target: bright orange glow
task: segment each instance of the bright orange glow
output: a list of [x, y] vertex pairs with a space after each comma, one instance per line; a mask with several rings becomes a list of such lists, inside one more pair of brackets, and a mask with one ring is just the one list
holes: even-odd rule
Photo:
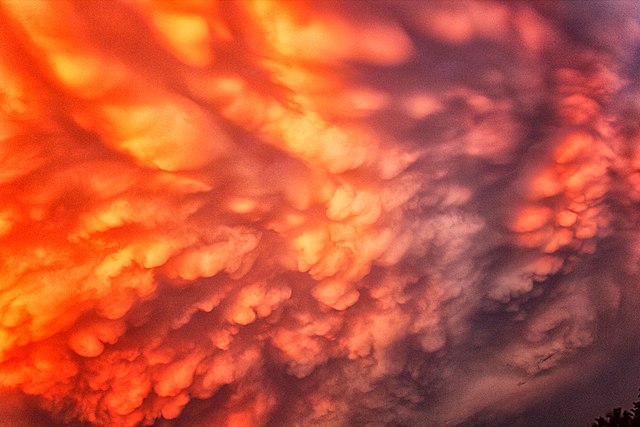
[[[100, 424], [131, 426], [160, 416], [168, 420], [178, 418], [193, 394], [207, 396], [244, 373], [237, 362], [226, 362], [229, 370], [205, 369], [208, 349], [184, 354], [172, 345], [149, 341], [141, 361], [126, 339], [130, 323], [145, 325], [148, 319], [131, 311], [159, 292], [158, 279], [174, 281], [177, 287], [224, 274], [243, 285], [227, 296], [212, 291], [170, 326], [185, 325], [196, 312], [212, 312], [222, 305], [226, 327], [211, 334], [211, 343], [220, 351], [236, 351], [238, 330], [274, 316], [292, 296], [292, 288], [259, 282], [244, 287], [243, 277], [253, 270], [263, 235], [256, 227], [235, 228], [216, 222], [203, 226], [198, 214], [222, 179], [243, 183], [225, 197], [225, 211], [257, 222], [269, 215], [269, 227], [282, 237], [280, 262], [319, 281], [309, 292], [323, 308], [345, 311], [360, 299], [355, 282], [365, 276], [377, 258], [382, 257], [394, 233], [378, 223], [384, 212], [376, 183], [336, 182], [336, 175], [366, 166], [374, 169], [386, 154], [375, 133], [359, 125], [333, 123], [330, 119], [366, 117], [389, 103], [387, 96], [371, 88], [342, 83], [338, 63], [334, 72], [323, 75], [315, 73], [320, 65], [353, 59], [388, 66], [406, 61], [413, 52], [410, 40], [398, 26], [380, 21], [354, 25], [335, 14], [310, 19], [303, 4], [258, 2], [234, 3], [237, 14], [253, 23], [246, 40], [258, 41], [264, 55], [256, 68], [293, 92], [291, 103], [284, 103], [230, 70], [217, 71], [214, 47], [234, 40], [229, 23], [222, 18], [228, 4], [153, 2], [131, 5], [148, 24], [151, 37], [184, 66], [188, 92], [177, 93], [165, 82], [149, 80], [135, 63], [139, 59], [111, 53], [92, 43], [97, 36], [79, 16], [71, 3], [15, 2], [3, 10], [42, 62], [43, 77], [77, 101], [68, 105], [69, 120], [91, 138], [70, 132], [61, 139], [59, 151], [12, 139], [2, 145], [2, 185], [14, 186], [32, 206], [11, 203], [0, 212], [0, 235], [6, 242], [2, 264], [6, 290], [0, 299], [4, 308], [0, 367], [4, 386], [20, 388], [29, 393], [66, 391], [61, 382], [83, 369], [97, 371], [111, 360], [114, 370], [96, 378], [83, 392], [78, 417]], [[223, 164], [235, 147], [229, 132], [220, 125], [220, 117], [253, 132], [261, 141], [278, 149], [307, 166], [273, 168], [267, 175], [273, 186], [264, 188], [262, 169], [269, 165], [258, 156], [227, 165]], [[305, 365], [299, 358], [321, 350], [312, 338], [298, 350], [283, 330], [272, 339], [290, 358], [295, 375], [307, 375], [314, 365]], [[28, 189], [17, 181], [76, 152], [83, 153], [46, 170], [44, 186]], [[22, 114], [32, 106], [21, 100], [27, 80], [20, 74], [13, 77], [12, 111]], [[380, 162], [380, 170], [386, 178], [396, 175], [417, 157], [397, 152], [404, 160]], [[74, 367], [61, 377], [50, 376], [48, 368], [35, 375], [32, 367], [45, 363]], [[254, 425], [257, 413], [239, 411], [229, 415], [228, 423]], [[65, 346], [49, 358], [43, 341], [62, 338]], [[30, 243], [17, 237], [28, 224], [42, 224]], [[281, 193], [292, 210], [280, 213], [269, 199]], [[336, 105], [332, 99], [336, 90], [344, 92], [345, 106]], [[35, 389], [23, 372], [30, 372], [43, 385]], [[56, 126], [54, 119], [35, 109], [34, 114]], [[14, 361], [16, 355], [26, 353], [38, 357]], [[315, 216], [318, 205], [327, 216]], [[386, 255], [388, 265], [399, 260]], [[272, 404], [257, 404], [263, 412]], [[255, 363], [247, 359], [247, 370]]]
[[578, 216], [576, 213], [571, 211], [566, 210], [559, 212], [556, 216], [556, 220], [558, 224], [564, 227], [569, 227], [576, 223]]
[[541, 198], [554, 196], [562, 191], [562, 183], [554, 169], [548, 169], [542, 171], [531, 180], [531, 192], [535, 198], [539, 197]]
[[196, 15], [164, 13], [159, 12], [154, 16], [153, 21], [172, 48], [173, 53], [188, 65], [199, 66], [207, 66], [212, 60], [209, 42], [211, 38], [206, 20], [202, 17]]
[[[579, 37], [563, 27], [556, 7], [495, 1], [425, 2], [351, 2], [287, 0], [148, 0], [142, 1], [0, 0], [0, 424], [5, 418], [4, 392], [25, 402], [24, 422], [39, 425], [40, 409], [60, 424], [124, 427], [150, 426], [378, 425], [464, 425], [479, 414], [518, 411], [546, 390], [544, 381], [567, 385], [553, 367], [579, 359], [599, 329], [602, 313], [615, 313], [622, 295], [636, 295], [615, 282], [621, 276], [635, 277], [640, 238], [632, 234], [640, 191], [640, 153], [633, 101], [617, 109], [607, 103], [632, 86], [610, 60], [618, 51], [577, 46]], [[615, 245], [635, 253], [623, 266], [613, 248], [602, 263], [590, 261]], [[605, 45], [612, 36], [593, 35]]]
[[581, 132], [574, 132], [576, 133], [571, 133], [565, 137], [561, 143], [557, 146], [554, 152], [554, 159], [561, 164], [570, 162], [575, 160], [586, 152], [589, 148], [593, 141], [593, 140], [588, 134]]
[[511, 226], [512, 230], [518, 232], [528, 232], [538, 230], [548, 223], [552, 215], [552, 211], [550, 209], [543, 206], [537, 206], [533, 205], [531, 206], [523, 207], [517, 215]]

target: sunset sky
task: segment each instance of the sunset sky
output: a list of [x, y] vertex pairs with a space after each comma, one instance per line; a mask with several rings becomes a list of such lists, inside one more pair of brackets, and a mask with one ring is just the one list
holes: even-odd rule
[[486, 426], [586, 426], [615, 406], [630, 406], [640, 384], [640, 4], [636, 0], [532, 1], [290, 0], [0, 0], [0, 427]]

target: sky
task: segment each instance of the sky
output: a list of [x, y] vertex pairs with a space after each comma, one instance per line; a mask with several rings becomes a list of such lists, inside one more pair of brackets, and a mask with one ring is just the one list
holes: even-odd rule
[[1, 0], [0, 11], [0, 427], [59, 426], [161, 427], [346, 426], [582, 426], [616, 406], [629, 407], [640, 384], [640, 100], [640, 4], [634, 1], [436, 1], [115, 0], [111, 2], [58, 0]]

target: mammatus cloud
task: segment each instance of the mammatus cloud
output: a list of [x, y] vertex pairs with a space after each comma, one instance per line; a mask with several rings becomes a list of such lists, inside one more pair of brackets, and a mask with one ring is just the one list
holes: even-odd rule
[[[5, 395], [0, 411], [2, 425], [199, 426], [323, 425], [495, 425], [528, 417], [552, 397], [613, 371], [634, 349], [640, 254], [637, 206], [640, 196], [640, 162], [636, 65], [640, 59], [640, 7], [634, 2], [407, 2], [135, 1], [99, 2], [6, 0], [1, 3], [0, 218], [0, 387]], [[580, 415], [568, 412], [560, 423], [573, 423]], [[594, 409], [610, 403], [594, 398]]]

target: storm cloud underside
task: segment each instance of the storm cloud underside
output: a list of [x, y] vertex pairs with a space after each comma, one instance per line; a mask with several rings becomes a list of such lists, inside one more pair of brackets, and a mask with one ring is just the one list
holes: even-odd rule
[[267, 1], [4, 1], [0, 3], [0, 335], [0, 425], [211, 426], [573, 425], [585, 422], [633, 395], [640, 373], [637, 307], [639, 300], [640, 109], [637, 72], [640, 61], [640, 6], [634, 1], [285, 2]]

